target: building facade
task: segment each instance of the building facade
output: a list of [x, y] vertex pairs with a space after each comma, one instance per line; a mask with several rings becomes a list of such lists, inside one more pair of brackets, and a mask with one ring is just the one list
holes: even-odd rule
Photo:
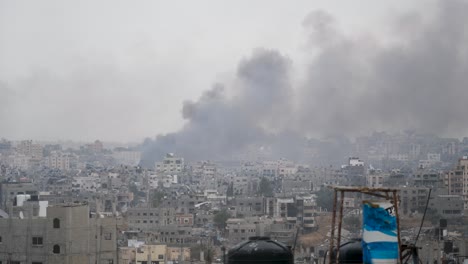
[[70, 204], [47, 207], [47, 217], [27, 218], [0, 218], [0, 238], [5, 243], [0, 243], [0, 263], [35, 264], [70, 264], [93, 263], [117, 263], [116, 228], [117, 223], [115, 217], [90, 217], [89, 206], [81, 204]]

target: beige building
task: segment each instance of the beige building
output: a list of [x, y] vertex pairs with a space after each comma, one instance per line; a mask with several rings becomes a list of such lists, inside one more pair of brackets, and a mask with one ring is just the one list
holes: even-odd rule
[[132, 247], [119, 247], [119, 259], [118, 263], [121, 264], [131, 264], [135, 263], [136, 250], [137, 250], [136, 248]]
[[143, 245], [139, 247], [138, 247], [136, 251], [135, 260], [136, 260], [136, 264], [150, 264], [148, 263], [155, 264], [164, 264], [166, 261], [166, 252], [167, 246], [165, 245]]
[[[139, 243], [127, 247], [119, 247], [119, 264], [163, 264], [172, 259], [169, 259], [167, 254], [173, 250], [164, 244], [154, 245], [137, 244]], [[185, 259], [190, 260], [190, 248], [183, 248], [184, 252], [188, 252], [188, 257]], [[170, 256], [180, 256], [175, 253]], [[179, 250], [181, 249], [177, 248]]]
[[44, 164], [46, 167], [63, 170], [66, 171], [70, 170], [70, 166], [71, 160], [70, 154], [65, 154], [60, 152], [56, 152], [54, 151], [48, 156], [44, 159]]
[[0, 263], [30, 264], [68, 264], [99, 263], [112, 264], [117, 263], [117, 257], [116, 229], [117, 223], [115, 217], [90, 217], [89, 206], [81, 204], [70, 204], [47, 207], [47, 217], [25, 218], [0, 218], [0, 225], [0, 247]]
[[24, 140], [20, 142], [19, 142], [17, 146], [16, 145], [17, 153], [25, 155], [30, 157], [34, 159], [41, 160], [43, 156], [43, 146], [39, 144], [33, 144], [32, 140]]
[[166, 257], [167, 261], [174, 261], [172, 262], [179, 261], [190, 261], [191, 257], [191, 251], [190, 247], [167, 247], [167, 252]]
[[447, 194], [454, 195], [461, 195], [464, 202], [464, 210], [468, 212], [468, 157], [465, 156], [458, 160], [458, 164], [455, 169], [451, 171], [446, 175], [445, 180], [445, 184], [448, 188], [449, 193]]

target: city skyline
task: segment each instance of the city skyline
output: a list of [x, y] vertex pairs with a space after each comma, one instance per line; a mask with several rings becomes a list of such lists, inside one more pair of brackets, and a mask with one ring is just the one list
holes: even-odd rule
[[[464, 105], [456, 107], [445, 101], [459, 99], [463, 94], [459, 87], [465, 65], [464, 60], [451, 61], [452, 56], [463, 55], [464, 31], [458, 29], [464, 20], [457, 14], [467, 6], [460, 2], [401, 2], [382, 5], [367, 1], [365, 10], [355, 5], [327, 1], [311, 3], [299, 2], [295, 6], [273, 1], [266, 12], [264, 2], [251, 5], [242, 2], [225, 6], [208, 2], [192, 6], [193, 12], [183, 11], [179, 19], [180, 4], [144, 3], [130, 7], [122, 3], [96, 5], [86, 2], [76, 6], [45, 1], [32, 9], [23, 4], [2, 2], [2, 16], [0, 56], [4, 58], [0, 64], [2, 103], [0, 118], [3, 124], [0, 133], [11, 139], [31, 138], [42, 140], [68, 139], [83, 141], [101, 138], [112, 141], [141, 141], [145, 138], [168, 133], [177, 133], [193, 123], [184, 106], [199, 104], [210, 87], [224, 87], [222, 104], [231, 105], [238, 112], [251, 103], [247, 99], [237, 103], [231, 98], [271, 95], [271, 104], [278, 104], [278, 97], [286, 102], [277, 108], [283, 115], [271, 112], [276, 117], [252, 116], [256, 128], [265, 129], [269, 133], [277, 133], [289, 129], [306, 136], [318, 137], [336, 134], [362, 135], [374, 130], [410, 129], [447, 136], [463, 137], [467, 130], [458, 121]], [[240, 74], [242, 66], [265, 60], [268, 53], [278, 63], [286, 79], [276, 91], [258, 89], [256, 84], [245, 84], [255, 71], [252, 67], [244, 75]], [[447, 82], [444, 97], [431, 86], [433, 71], [459, 67], [460, 75], [449, 76], [442, 70], [437, 79]], [[453, 46], [451, 55], [441, 42], [430, 46], [420, 45], [434, 40], [438, 29], [447, 34], [446, 42]], [[426, 59], [435, 69], [417, 70], [424, 61], [418, 59], [418, 52], [434, 52]], [[392, 64], [392, 55], [407, 57], [406, 61], [398, 61], [403, 70], [400, 74]], [[355, 124], [348, 119], [364, 114], [368, 122]], [[414, 96], [422, 96], [429, 106], [419, 107]], [[393, 74], [400, 89], [386, 86], [393, 80], [388, 72]], [[391, 108], [394, 103], [406, 112], [406, 116]], [[406, 75], [420, 75], [420, 82], [408, 79]], [[366, 71], [370, 66], [378, 69], [368, 77]], [[431, 107], [436, 100], [445, 100], [441, 106]], [[101, 13], [108, 7], [110, 15]], [[392, 105], [379, 105], [394, 100]], [[438, 58], [447, 54], [445, 61]], [[275, 78], [267, 71], [268, 78]], [[331, 101], [323, 106], [322, 101]]]

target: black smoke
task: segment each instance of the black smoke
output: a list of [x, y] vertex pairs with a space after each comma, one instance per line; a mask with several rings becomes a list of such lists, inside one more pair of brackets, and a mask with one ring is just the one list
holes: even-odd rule
[[[218, 84], [202, 95], [198, 101], [185, 103], [182, 111], [186, 124], [180, 131], [146, 140], [142, 146], [145, 164], [150, 164], [167, 152], [175, 152], [190, 159], [215, 159], [245, 150], [248, 146], [267, 147], [273, 155], [298, 156], [311, 137], [327, 137], [342, 138], [368, 134], [375, 130], [394, 132], [409, 129], [419, 132], [455, 136], [460, 136], [468, 132], [468, 27], [468, 4], [462, 1], [440, 1], [434, 16], [424, 19], [417, 14], [406, 14], [398, 18], [388, 42], [371, 35], [347, 35], [340, 30], [338, 22], [330, 15], [322, 11], [311, 12], [305, 19], [303, 25], [306, 32], [308, 51], [303, 55], [311, 60], [305, 70], [307, 78], [301, 83], [291, 82], [292, 60], [278, 52], [264, 49], [255, 51], [251, 57], [242, 61], [239, 65], [235, 82], [228, 87]], [[226, 90], [232, 91], [233, 95], [227, 95]]]
[[196, 102], [190, 101], [183, 102], [182, 115], [187, 122], [179, 132], [156, 136], [155, 141], [147, 139], [143, 145], [143, 164], [150, 165], [156, 159], [169, 152], [175, 152], [189, 159], [220, 159], [241, 151], [246, 147], [252, 144], [261, 145], [269, 140], [271, 131], [279, 129], [281, 132], [288, 121], [287, 117], [292, 112], [290, 99], [291, 95], [290, 71], [291, 63], [289, 59], [278, 52], [262, 49], [255, 50], [250, 58], [242, 60], [238, 67], [236, 80], [232, 88], [234, 93], [228, 97], [225, 88], [222, 84], [216, 84], [202, 95]]

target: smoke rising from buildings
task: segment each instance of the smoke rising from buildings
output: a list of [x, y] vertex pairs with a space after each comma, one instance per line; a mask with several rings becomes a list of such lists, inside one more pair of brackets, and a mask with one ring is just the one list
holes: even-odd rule
[[262, 142], [269, 137], [268, 128], [287, 122], [286, 118], [291, 112], [290, 96], [291, 88], [289, 77], [290, 60], [276, 51], [259, 49], [255, 51], [251, 57], [242, 61], [238, 66], [236, 81], [233, 88], [233, 94], [228, 95], [222, 84], [215, 84], [212, 89], [205, 92], [197, 102], [185, 101], [182, 111], [183, 118], [187, 121], [184, 127], [178, 132], [156, 137], [155, 141], [146, 140], [142, 147], [147, 157], [160, 156], [167, 152], [181, 153], [187, 158], [213, 158], [224, 153], [240, 150], [250, 144]]
[[468, 132], [468, 105], [465, 101], [468, 96], [468, 32], [465, 26], [468, 22], [468, 4], [461, 1], [440, 1], [434, 16], [425, 20], [414, 14], [401, 16], [395, 25], [394, 36], [389, 40], [381, 40], [374, 36], [347, 35], [341, 32], [337, 21], [324, 11], [314, 11], [307, 16], [303, 23], [307, 38], [307, 47], [304, 56], [310, 59], [305, 71], [305, 80], [292, 83], [292, 72], [294, 68], [294, 61], [277, 51], [262, 49], [254, 51], [252, 56], [240, 62], [235, 81], [225, 86], [216, 84], [196, 101], [186, 101], [182, 111], [186, 124], [180, 131], [146, 140], [142, 146], [144, 153], [144, 163], [149, 164], [166, 152], [176, 152], [188, 158], [219, 158], [245, 149], [250, 146], [269, 147], [272, 153], [295, 155], [306, 142], [308, 137], [346, 136], [350, 137], [370, 133], [377, 130], [395, 131], [411, 129], [419, 132], [458, 136]]
[[339, 34], [332, 21], [323, 19], [314, 26], [308, 26], [312, 37], [317, 36], [320, 53], [307, 69], [308, 80], [303, 85], [301, 98], [305, 99], [299, 112], [304, 120], [309, 119], [314, 127], [305, 127], [310, 131], [318, 126], [322, 133], [331, 133], [342, 132], [346, 134], [367, 133], [376, 129], [391, 131], [397, 129], [413, 129], [417, 131], [441, 134], [466, 133], [466, 105], [463, 101], [468, 94], [468, 90], [464, 88], [467, 82], [467, 30], [463, 25], [468, 22], [465, 13], [468, 9], [467, 3], [452, 1], [441, 1], [435, 18], [425, 23], [416, 20], [410, 21], [404, 19], [406, 29], [411, 30], [395, 43], [384, 45], [370, 39], [355, 39]]

